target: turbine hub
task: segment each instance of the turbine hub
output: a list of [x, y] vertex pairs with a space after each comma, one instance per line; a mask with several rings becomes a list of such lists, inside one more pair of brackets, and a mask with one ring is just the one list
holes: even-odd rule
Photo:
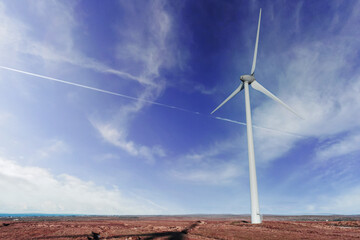
[[241, 81], [244, 82], [248, 82], [250, 85], [254, 80], [255, 82], [255, 77], [252, 75], [242, 75], [240, 78]]

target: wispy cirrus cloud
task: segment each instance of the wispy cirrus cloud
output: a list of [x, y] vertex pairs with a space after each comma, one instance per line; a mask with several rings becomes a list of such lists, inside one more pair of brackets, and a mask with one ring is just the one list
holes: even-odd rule
[[[170, 67], [173, 61], [171, 53], [172, 49], [167, 36], [171, 34], [171, 20], [165, 9], [165, 4], [161, 1], [146, 2], [147, 7], [140, 8], [147, 10], [139, 14], [137, 2], [120, 1], [121, 8], [125, 9], [124, 14], [126, 21], [117, 24], [119, 44], [116, 46], [119, 64], [124, 64], [130, 73], [135, 72], [143, 79], [152, 83], [144, 86], [143, 90], [139, 93], [138, 98], [152, 101], [158, 97], [166, 87], [165, 80], [161, 77], [160, 72], [161, 68]], [[106, 120], [98, 118], [90, 118], [90, 122], [100, 134], [104, 140], [134, 156], [140, 156], [147, 159], [150, 162], [154, 162], [156, 158], [164, 157], [166, 154], [165, 150], [160, 146], [153, 146], [151, 147], [136, 143], [130, 139], [130, 134], [128, 128], [131, 124], [131, 120], [135, 118], [138, 112], [148, 105], [145, 101], [137, 101], [128, 104], [122, 105], [111, 118]], [[136, 22], [131, 20], [137, 18]]]
[[122, 128], [116, 127], [112, 124], [107, 124], [96, 122], [92, 119], [92, 124], [96, 130], [100, 133], [101, 137], [107, 142], [123, 150], [129, 154], [129, 155], [134, 156], [145, 159], [149, 163], [153, 163], [157, 158], [161, 158], [167, 156], [163, 148], [159, 146], [155, 146], [151, 147], [141, 145], [127, 139], [128, 138], [128, 134], [125, 127]]
[[206, 164], [195, 164], [191, 167], [173, 169], [170, 171], [168, 173], [170, 177], [183, 181], [187, 181], [194, 184], [205, 185], [225, 185], [229, 184], [234, 183], [235, 179], [241, 176], [245, 173], [244, 169], [241, 166], [238, 161], [228, 161], [220, 163], [220, 162], [213, 161]]
[[246, 146], [244, 145], [245, 139], [240, 139], [236, 137], [230, 141], [220, 141], [207, 148], [199, 149], [189, 154], [183, 156], [179, 156], [172, 168], [168, 172], [169, 176], [179, 180], [201, 185], [227, 185], [232, 184], [238, 181], [239, 177], [244, 177], [247, 167], [247, 154], [245, 151]]
[[[0, 5], [1, 20], [0, 29], [0, 36], [2, 36], [2, 40], [0, 40], [0, 46], [7, 50], [16, 51], [11, 54], [7, 54], [7, 58], [17, 54], [37, 56], [42, 61], [51, 61], [59, 63], [67, 63], [75, 66], [92, 70], [97, 72], [116, 75], [122, 79], [132, 80], [145, 85], [153, 85], [154, 83], [141, 76], [137, 76], [121, 70], [121, 66], [116, 69], [92, 58], [88, 57], [79, 51], [74, 39], [74, 32], [80, 27], [77, 23], [75, 11], [76, 2], [71, 3], [66, 3], [58, 1], [30, 1], [29, 8], [40, 23], [45, 23], [41, 27], [36, 24], [36, 28], [20, 19], [9, 15], [6, 5], [2, 3]], [[13, 64], [19, 65], [19, 61], [11, 63], [10, 67], [14, 67]], [[51, 14], [53, 17], [49, 19], [48, 14]], [[41, 29], [42, 33], [38, 33], [39, 29]]]
[[335, 158], [349, 154], [360, 151], [359, 147], [360, 145], [360, 136], [359, 132], [354, 132], [356, 133], [350, 133], [344, 137], [339, 139], [325, 141], [319, 148], [316, 153], [316, 158], [320, 160], [326, 160], [330, 159]]
[[[353, 119], [360, 119], [360, 110], [358, 102], [360, 102], [360, 73], [352, 61], [355, 57], [354, 49], [358, 49], [360, 45], [356, 40], [359, 36], [358, 31], [352, 31], [355, 22], [359, 22], [359, 16], [354, 9], [346, 24], [340, 27], [342, 33], [330, 39], [320, 35], [312, 40], [307, 40], [292, 43], [292, 47], [283, 52], [277, 52], [274, 56], [270, 55], [258, 59], [262, 67], [258, 69], [257, 78], [260, 83], [302, 115], [306, 120], [301, 120], [278, 104], [259, 92], [251, 90], [253, 113], [253, 121], [255, 125], [292, 133], [298, 133], [302, 138], [290, 135], [266, 131], [254, 128], [255, 154], [258, 168], [264, 168], [288, 153], [300, 144], [312, 139], [319, 139], [319, 147], [314, 158], [330, 158], [334, 156], [344, 156], [357, 150], [357, 138], [351, 134], [342, 141], [329, 145], [329, 141], [335, 136], [355, 131], [359, 128], [359, 123]], [[222, 144], [212, 145], [205, 151], [200, 150], [196, 153], [201, 156], [206, 152], [221, 152], [231, 154], [226, 158], [217, 158], [230, 161], [235, 156], [243, 156], [247, 161], [246, 136], [245, 129], [240, 135], [230, 134], [229, 138], [218, 140]], [[302, 4], [298, 4], [294, 18], [297, 32], [301, 31], [301, 14]], [[352, 79], [347, 79], [347, 73], [351, 70]], [[342, 24], [336, 20], [334, 15], [334, 24]], [[347, 81], [350, 85], [343, 85]], [[352, 147], [351, 142], [355, 143]], [[292, 39], [283, 39], [287, 41]]]
[[[48, 20], [57, 28], [51, 28], [49, 24], [44, 24], [43, 28], [37, 25], [36, 27], [8, 14], [8, 10], [5, 4], [0, 4], [0, 11], [3, 19], [1, 28], [4, 41], [0, 42], [5, 49], [12, 49], [8, 56], [14, 56], [15, 65], [19, 64], [24, 67], [18, 67], [22, 70], [28, 68], [25, 63], [19, 62], [20, 56], [29, 55], [37, 57], [44, 62], [43, 67], [50, 62], [56, 62], [60, 64], [67, 64], [107, 74], [113, 74], [123, 78], [134, 80], [141, 84], [136, 92], [137, 96], [133, 98], [134, 102], [123, 104], [110, 119], [93, 118], [89, 119], [94, 127], [105, 141], [123, 150], [133, 156], [139, 156], [153, 162], [155, 158], [165, 156], [165, 151], [159, 146], [145, 146], [132, 140], [128, 129], [137, 112], [150, 104], [142, 99], [146, 99], [150, 102], [158, 97], [165, 88], [165, 81], [160, 76], [160, 68], [171, 65], [172, 60], [171, 51], [167, 38], [171, 31], [171, 18], [166, 12], [162, 1], [147, 2], [148, 8], [143, 8], [144, 14], [140, 14], [134, 10], [138, 3], [125, 1], [119, 3], [125, 8], [126, 20], [117, 23], [119, 44], [115, 48], [118, 61], [114, 64], [120, 68], [115, 69], [87, 56], [78, 50], [74, 34], [79, 26], [76, 18], [75, 9], [76, 3], [69, 4], [57, 1], [47, 2], [35, 2], [31, 9], [35, 17], [41, 23], [47, 23], [46, 19], [50, 11], [55, 17]], [[48, 41], [41, 36], [45, 32], [50, 38], [59, 35], [58, 29], [63, 29], [61, 37], [55, 41]], [[140, 20], [140, 24], [135, 24], [134, 19]], [[44, 32], [37, 32], [41, 28]], [[67, 14], [59, 14], [63, 11]], [[125, 25], [131, 22], [131, 26]]]
[[[45, 67], [52, 62], [58, 63], [55, 68], [68, 64], [106, 74], [112, 74], [124, 79], [133, 80], [141, 84], [136, 91], [135, 101], [121, 106], [117, 113], [109, 119], [90, 120], [95, 128], [106, 141], [134, 156], [141, 156], [153, 162], [154, 156], [164, 156], [165, 154], [161, 147], [149, 147], [138, 144], [130, 139], [128, 127], [131, 125], [131, 121], [141, 109], [149, 104], [141, 99], [150, 101], [156, 99], [165, 87], [165, 81], [160, 78], [160, 68], [167, 66], [171, 63], [171, 49], [168, 44], [167, 36], [170, 32], [171, 22], [170, 17], [166, 12], [162, 1], [147, 2], [148, 8], [143, 8], [144, 15], [130, 9], [137, 7], [138, 2], [119, 2], [120, 6], [126, 8], [126, 20], [117, 22], [118, 26], [114, 25], [114, 29], [118, 29], [118, 45], [114, 47], [118, 61], [113, 64], [116, 68], [109, 66], [95, 59], [86, 56], [86, 54], [80, 51], [75, 40], [75, 32], [81, 27], [75, 12], [77, 2], [69, 3], [64, 3], [60, 1], [35, 1], [28, 5], [35, 19], [44, 26], [36, 25], [23, 21], [21, 17], [15, 17], [8, 12], [12, 10], [6, 4], [0, 3], [1, 22], [0, 27], [0, 36], [4, 36], [0, 39], [0, 45], [5, 51], [7, 58], [13, 56], [14, 62], [3, 59], [7, 64], [15, 65], [19, 70], [26, 70], [30, 66], [20, 60], [27, 56], [37, 57], [40, 62], [41, 67]], [[143, 22], [137, 25], [133, 22], [134, 18]], [[124, 27], [128, 21], [132, 25]], [[48, 19], [49, 14], [55, 17]], [[38, 64], [36, 60], [30, 64]]]
[[42, 158], [47, 158], [53, 155], [54, 154], [67, 152], [71, 151], [71, 149], [64, 141], [57, 139], [53, 139], [49, 141], [48, 141], [47, 145], [37, 151], [38, 155]]
[[[265, 82], [262, 84], [303, 115], [306, 120], [300, 120], [264, 96], [256, 92], [252, 95], [258, 94], [255, 100], [263, 102], [254, 109], [253, 117], [255, 124], [262, 126], [303, 134], [307, 136], [317, 138], [321, 142], [327, 138], [331, 139], [333, 135], [342, 134], [356, 130], [360, 125], [353, 119], [359, 119], [360, 107], [358, 103], [360, 99], [360, 72], [354, 68], [352, 60], [355, 56], [353, 49], [358, 49], [360, 46], [357, 41], [350, 40], [359, 37], [358, 31], [349, 31], [353, 23], [360, 21], [357, 13], [354, 9], [346, 24], [341, 26], [341, 33], [330, 39], [319, 34], [317, 38], [296, 43], [290, 50], [277, 55], [279, 67], [285, 69], [281, 71], [274, 70], [272, 61], [275, 56], [263, 59], [265, 68], [258, 80], [271, 76], [273, 72], [280, 72], [277, 76], [279, 80], [278, 90]], [[280, 135], [271, 136], [263, 131], [255, 131], [255, 137], [258, 148], [258, 154], [267, 153], [260, 158], [273, 159], [286, 153], [302, 140], [288, 136]], [[351, 70], [351, 76], [349, 80], [346, 73]], [[283, 63], [281, 58], [288, 62]]]

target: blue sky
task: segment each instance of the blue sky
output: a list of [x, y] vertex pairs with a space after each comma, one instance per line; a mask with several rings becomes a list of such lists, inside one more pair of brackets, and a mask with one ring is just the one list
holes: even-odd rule
[[[254, 138], [261, 214], [312, 214], [321, 213], [360, 214], [360, 161], [360, 71], [358, 67], [360, 43], [360, 1], [127, 1], [10, 1], [2, 0], [0, 4], [0, 165], [0, 212], [15, 213], [154, 214], [223, 213], [250, 213], [246, 126], [213, 118], [208, 114], [240, 84], [239, 75], [250, 73], [259, 9], [263, 8], [256, 75], [256, 79], [265, 87], [301, 114], [306, 120], [300, 119], [261, 93], [250, 89], [253, 124], [262, 128], [254, 128]], [[244, 93], [242, 92], [216, 112], [215, 116], [245, 123]], [[137, 100], [122, 97], [9, 70], [4, 67], [41, 75], [133, 97]], [[161, 106], [149, 102], [165, 104]]]

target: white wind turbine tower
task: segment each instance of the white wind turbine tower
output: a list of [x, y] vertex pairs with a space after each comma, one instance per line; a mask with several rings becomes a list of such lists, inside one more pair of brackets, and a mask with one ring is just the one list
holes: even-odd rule
[[301, 118], [298, 114], [287, 105], [256, 81], [254, 75], [256, 63], [259, 35], [261, 16], [261, 8], [260, 10], [258, 24], [256, 39], [253, 61], [250, 75], [242, 75], [240, 78], [241, 82], [238, 88], [227, 98], [213, 111], [210, 113], [212, 114], [238, 93], [245, 88], [245, 97], [246, 117], [247, 133], [248, 147], [249, 169], [250, 184], [251, 202], [251, 222], [254, 224], [261, 223], [262, 219], [260, 213], [258, 197], [257, 182], [255, 161], [253, 139], [252, 126], [250, 105], [249, 90], [249, 85], [251, 85], [254, 89], [263, 93], [272, 99], [281, 104], [296, 115]]

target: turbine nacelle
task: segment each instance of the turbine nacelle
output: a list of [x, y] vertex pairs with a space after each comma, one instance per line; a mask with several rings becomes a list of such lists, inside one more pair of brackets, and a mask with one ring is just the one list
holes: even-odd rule
[[240, 78], [241, 81], [244, 82], [248, 82], [250, 85], [254, 80], [255, 82], [255, 77], [252, 75], [242, 75]]

